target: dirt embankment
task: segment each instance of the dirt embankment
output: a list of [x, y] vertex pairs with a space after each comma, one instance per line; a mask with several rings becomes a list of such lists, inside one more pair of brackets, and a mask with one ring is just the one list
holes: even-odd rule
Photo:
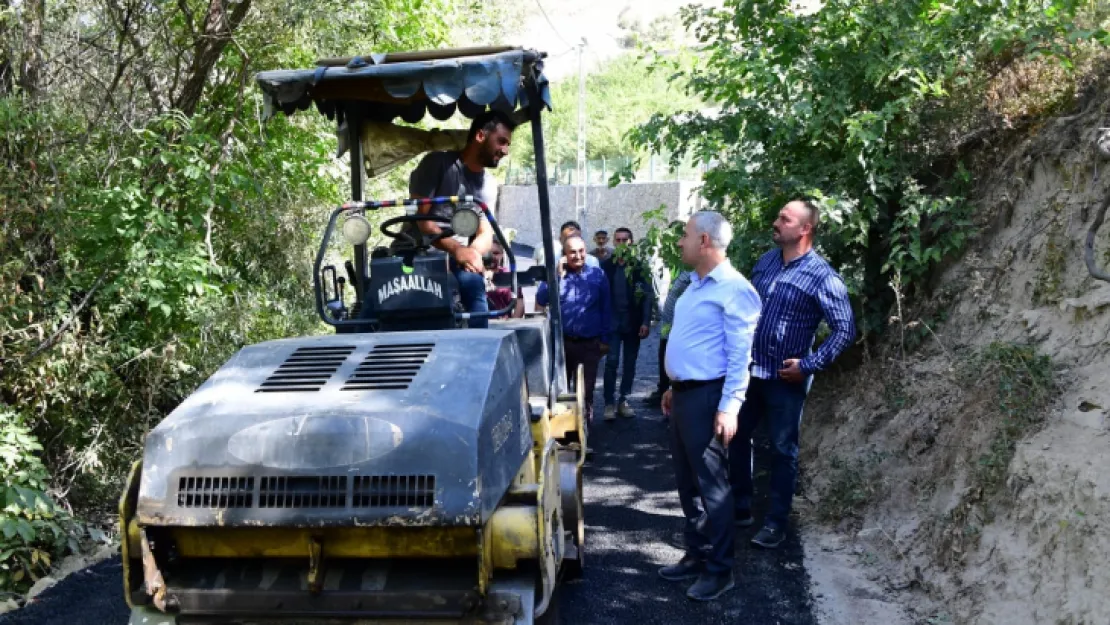
[[[798, 504], [809, 525], [807, 552], [827, 623], [871, 622], [1096, 625], [1110, 624], [1110, 284], [1091, 279], [1083, 261], [1083, 244], [1097, 208], [1110, 191], [1110, 161], [1100, 160], [1095, 145], [1100, 128], [1110, 126], [1110, 89], [1101, 88], [1083, 100], [1074, 115], [1050, 120], [1001, 152], [993, 174], [980, 180], [977, 202], [983, 232], [962, 259], [938, 277], [932, 300], [906, 314], [904, 355], [900, 338], [852, 372], [826, 375], [815, 388], [804, 419], [802, 463], [809, 485]], [[1110, 226], [1095, 239], [1099, 265], [1110, 267]]]

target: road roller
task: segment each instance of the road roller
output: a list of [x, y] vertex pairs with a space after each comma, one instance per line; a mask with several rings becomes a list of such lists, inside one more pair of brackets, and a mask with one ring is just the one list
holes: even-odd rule
[[[552, 106], [541, 51], [505, 47], [378, 54], [320, 61], [310, 69], [264, 71], [255, 76], [268, 116], [320, 113], [336, 124], [337, 157], [349, 155], [351, 198], [330, 211], [313, 268], [316, 311], [328, 332], [244, 346], [145, 436], [143, 457], [135, 462], [119, 504], [125, 595], [134, 625], [183, 625], [187, 623], [531, 624], [558, 620], [556, 591], [564, 581], [582, 575], [585, 545], [581, 474], [588, 442], [581, 371], [566, 373], [558, 301], [543, 316], [498, 319], [515, 305], [489, 312], [488, 328], [467, 327], [481, 314], [460, 309], [457, 282], [443, 252], [403, 232], [427, 216], [417, 210], [424, 204], [449, 204], [451, 217], [435, 217], [446, 236], [470, 237], [485, 218], [506, 253], [510, 270], [494, 277], [517, 297], [526, 285], [557, 279], [552, 263], [521, 270], [491, 207], [470, 196], [377, 200], [363, 198], [364, 183], [430, 150], [462, 145], [466, 132], [430, 127], [455, 115], [471, 118], [493, 107], [532, 125], [538, 185], [537, 208], [546, 259], [554, 258], [541, 117]], [[393, 245], [371, 245], [374, 226], [389, 240]]]

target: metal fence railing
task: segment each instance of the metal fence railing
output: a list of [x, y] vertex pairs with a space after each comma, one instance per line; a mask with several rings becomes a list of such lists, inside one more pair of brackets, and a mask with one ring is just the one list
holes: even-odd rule
[[[705, 165], [696, 163], [689, 159], [684, 160], [676, 170], [672, 171], [669, 166], [669, 159], [661, 155], [652, 155], [641, 160], [634, 174], [633, 182], [698, 181], [707, 169]], [[606, 185], [613, 174], [627, 168], [635, 162], [632, 157], [618, 157], [588, 160], [586, 170], [586, 185]], [[548, 185], [578, 185], [577, 167], [575, 160], [548, 164]], [[511, 158], [507, 166], [505, 185], [531, 185], [536, 183], [535, 169], [530, 162], [526, 165], [512, 162]]]

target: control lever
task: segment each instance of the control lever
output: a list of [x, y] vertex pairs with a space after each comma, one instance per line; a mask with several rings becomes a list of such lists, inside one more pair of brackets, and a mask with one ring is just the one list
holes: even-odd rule
[[337, 291], [337, 297], [339, 305], [338, 309], [342, 319], [345, 318], [347, 310], [345, 304], [345, 293], [344, 293], [346, 281], [345, 277], [339, 276], [336, 281]]
[[349, 282], [355, 290], [355, 297], [356, 301], [361, 299], [358, 292], [358, 283], [354, 266], [352, 260], [345, 260], [345, 268]]
[[350, 310], [350, 317], [356, 318], [361, 315], [362, 307], [361, 299], [362, 295], [360, 291], [359, 284], [352, 260], [346, 260], [344, 264], [347, 275], [349, 284], [351, 285], [354, 292], [353, 304]]
[[320, 286], [325, 304], [333, 319], [342, 319], [346, 312], [345, 306], [342, 297], [341, 285], [344, 279], [337, 276], [337, 271], [333, 265], [329, 265], [324, 267], [321, 273], [322, 282]]

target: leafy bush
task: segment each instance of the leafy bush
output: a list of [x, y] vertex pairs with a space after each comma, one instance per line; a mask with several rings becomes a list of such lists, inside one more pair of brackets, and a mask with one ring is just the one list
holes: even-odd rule
[[23, 591], [48, 571], [53, 559], [64, 551], [69, 543], [68, 517], [46, 493], [48, 474], [38, 455], [42, 450], [41, 445], [12, 410], [0, 403], [0, 468], [4, 478], [0, 485], [0, 502], [4, 506], [0, 511], [0, 591]]
[[829, 0], [812, 12], [796, 11], [789, 0], [726, 0], [722, 8], [687, 7], [682, 19], [702, 44], [693, 69], [674, 65], [675, 80], [715, 108], [656, 116], [630, 133], [634, 145], [672, 155], [672, 168], [686, 155], [713, 165], [705, 175], [703, 193], [711, 205], [729, 216], [739, 233], [731, 254], [740, 268], [748, 268], [770, 245], [770, 225], [781, 206], [791, 198], [806, 194], [816, 199], [825, 214], [818, 241], [821, 252], [839, 269], [866, 314], [857, 316], [865, 332], [882, 328], [894, 297], [889, 284], [896, 275], [913, 293], [942, 259], [961, 248], [970, 233], [969, 174], [961, 167], [962, 137], [980, 135], [982, 95], [993, 77], [1017, 60], [1043, 54], [1069, 68], [1077, 46], [1110, 41], [1105, 29], [1080, 27], [1105, 18], [1105, 7], [1072, 0], [1038, 2], [897, 0], [873, 2]]
[[[15, 3], [3, 16], [10, 28], [0, 28], [0, 60], [21, 58], [26, 32], [41, 32], [42, 64], [16, 63], [0, 82], [0, 270], [0, 402], [19, 407], [21, 424], [43, 442], [41, 456], [60, 499], [82, 511], [112, 507], [131, 462], [140, 456], [144, 434], [243, 344], [322, 331], [313, 311], [310, 268], [327, 209], [345, 199], [348, 166], [334, 157], [336, 122], [310, 112], [261, 123], [262, 99], [250, 77], [259, 70], [311, 66], [319, 57], [443, 46], [456, 31], [476, 44], [508, 25], [494, 9], [479, 19], [465, 13], [479, 4], [472, 0], [325, 0], [152, 3], [125, 7], [105, 0], [77, 0], [67, 3]], [[235, 31], [219, 55], [203, 48], [215, 39], [201, 31], [210, 24], [232, 24]], [[210, 19], [209, 10], [242, 10], [242, 21]], [[207, 71], [198, 70], [213, 56], [218, 57]]]
[[985, 383], [994, 382], [994, 401], [1001, 419], [991, 440], [989, 449], [978, 458], [973, 483], [988, 496], [998, 492], [1006, 477], [1017, 443], [1042, 424], [1046, 415], [1046, 407], [1059, 391], [1053, 363], [1050, 357], [1036, 352], [1033, 346], [995, 342], [981, 350], [963, 365], [964, 380], [977, 380], [980, 387]]
[[884, 457], [875, 451], [868, 451], [856, 457], [845, 457], [837, 456], [831, 459], [827, 481], [820, 494], [820, 502], [817, 510], [819, 518], [825, 521], [838, 522], [849, 519], [856, 520], [861, 519], [867, 507], [880, 492], [884, 482], [878, 467]]

